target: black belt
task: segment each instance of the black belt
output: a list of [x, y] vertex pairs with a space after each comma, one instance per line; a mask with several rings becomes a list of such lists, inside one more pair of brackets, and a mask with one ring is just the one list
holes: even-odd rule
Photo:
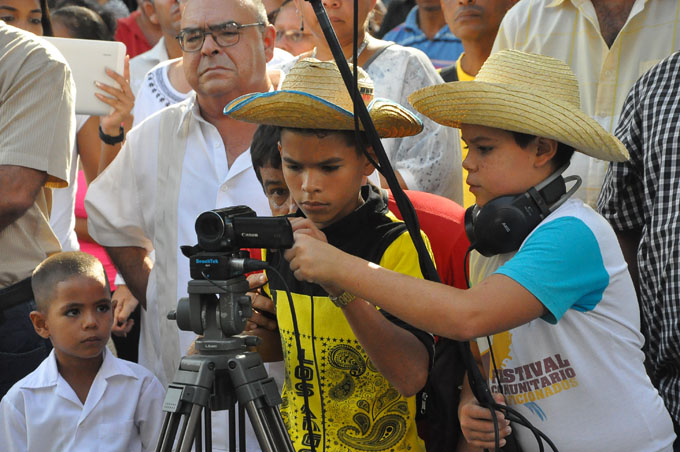
[[33, 298], [33, 293], [31, 285], [31, 279], [30, 277], [3, 289], [0, 289], [0, 311], [10, 308]]

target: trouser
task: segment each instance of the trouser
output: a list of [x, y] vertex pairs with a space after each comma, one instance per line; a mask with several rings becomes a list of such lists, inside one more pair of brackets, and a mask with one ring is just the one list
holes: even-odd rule
[[36, 307], [31, 288], [30, 278], [0, 290], [0, 370], [0, 399], [19, 380], [34, 370], [49, 354], [52, 347], [50, 341], [41, 337], [35, 332], [29, 315]]

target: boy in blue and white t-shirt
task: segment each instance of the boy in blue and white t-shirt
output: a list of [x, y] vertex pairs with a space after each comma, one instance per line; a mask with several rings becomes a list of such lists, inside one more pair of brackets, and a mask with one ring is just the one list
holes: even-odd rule
[[[466, 291], [397, 274], [340, 251], [314, 237], [313, 231], [296, 231], [296, 244], [284, 253], [297, 279], [341, 288], [384, 309], [417, 328], [458, 340], [485, 338], [477, 342], [488, 348], [485, 336], [491, 336], [497, 374], [483, 354], [492, 391], [504, 390], [495, 397], [513, 407], [550, 438], [560, 451], [671, 451], [675, 437], [671, 417], [644, 370], [638, 303], [630, 275], [613, 230], [603, 218], [578, 200], [567, 200], [566, 186], [559, 176], [575, 150], [602, 160], [622, 161], [629, 157], [624, 145], [580, 110], [578, 82], [567, 65], [553, 58], [516, 51], [501, 51], [489, 57], [474, 81], [449, 83], [418, 90], [408, 98], [416, 110], [442, 124], [460, 128], [469, 151], [463, 165], [468, 171], [467, 182], [477, 201], [469, 216], [473, 246], [493, 258], [486, 266], [488, 276]], [[471, 446], [493, 449], [494, 431], [489, 410], [480, 406], [467, 389], [459, 408], [463, 433]], [[531, 431], [515, 426], [514, 431], [524, 452], [539, 449]], [[521, 229], [523, 220], [535, 217], [513, 243], [497, 239]], [[502, 414], [498, 413], [501, 438], [512, 430]], [[513, 204], [516, 221], [495, 207]], [[493, 233], [485, 235], [483, 226], [495, 228]]]

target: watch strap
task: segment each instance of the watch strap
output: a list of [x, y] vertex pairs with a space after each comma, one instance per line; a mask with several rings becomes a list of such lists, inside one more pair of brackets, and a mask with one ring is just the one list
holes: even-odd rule
[[337, 296], [329, 296], [330, 299], [336, 306], [341, 308], [348, 305], [350, 303], [356, 299], [356, 296], [353, 295], [346, 291], [344, 291], [341, 295]]
[[124, 129], [121, 125], [119, 135], [115, 136], [108, 135], [104, 133], [100, 124], [99, 129], [99, 137], [105, 144], [110, 145], [114, 145], [123, 142], [125, 137], [124, 133]]

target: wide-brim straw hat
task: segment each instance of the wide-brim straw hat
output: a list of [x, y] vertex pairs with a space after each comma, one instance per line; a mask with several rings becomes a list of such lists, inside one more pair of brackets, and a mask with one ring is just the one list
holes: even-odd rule
[[557, 59], [541, 55], [512, 50], [504, 50], [491, 55], [481, 68], [474, 81], [452, 82], [420, 89], [409, 96], [409, 101], [416, 110], [440, 124], [456, 128], [463, 124], [480, 125], [554, 139], [592, 157], [609, 161], [626, 161], [629, 155], [624, 145], [589, 116], [580, 110], [579, 83], [568, 65]]
[[[355, 130], [353, 102], [346, 88], [335, 62], [324, 62], [314, 59], [302, 59], [293, 66], [282, 83], [281, 90], [264, 93], [252, 93], [239, 97], [228, 104], [224, 110], [224, 114], [242, 121], [292, 128], [336, 130]], [[422, 131], [422, 123], [416, 115], [397, 103], [384, 99], [373, 97], [373, 83], [367, 73], [359, 66], [358, 87], [379, 136], [384, 138], [409, 136], [417, 134]], [[360, 121], [360, 130], [364, 129]]]

